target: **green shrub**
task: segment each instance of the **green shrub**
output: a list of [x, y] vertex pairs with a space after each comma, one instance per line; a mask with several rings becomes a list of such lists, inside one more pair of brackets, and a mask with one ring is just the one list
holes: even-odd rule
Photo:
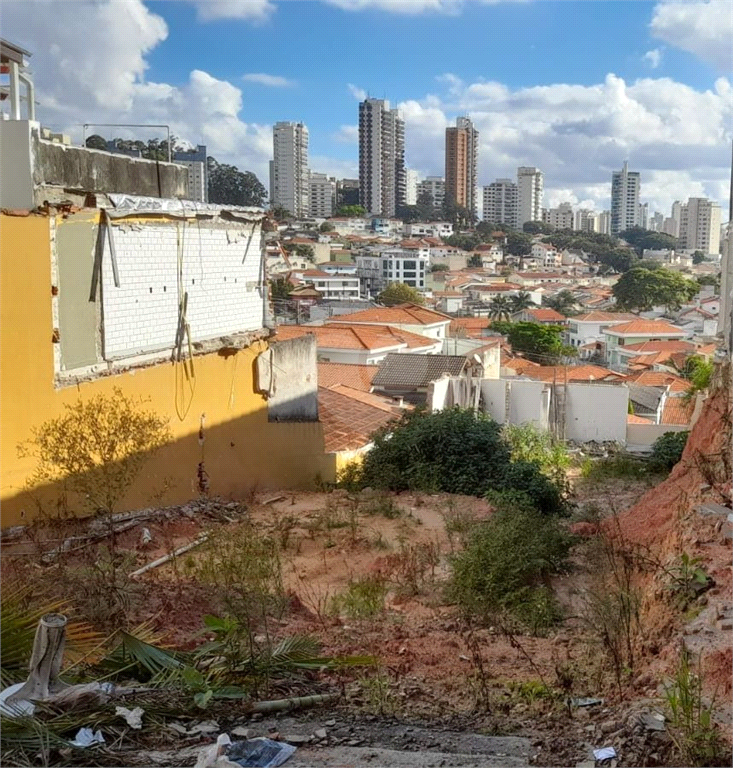
[[466, 549], [452, 559], [453, 570], [450, 594], [465, 612], [488, 619], [493, 615], [508, 612], [522, 625], [536, 632], [554, 623], [559, 616], [559, 611], [546, 582], [549, 576], [566, 570], [573, 537], [561, 527], [556, 518], [544, 516], [525, 507], [512, 508], [511, 501], [506, 500], [488, 521], [476, 526], [470, 537]]
[[483, 496], [490, 490], [514, 489], [526, 492], [543, 513], [560, 513], [565, 507], [560, 489], [541, 473], [539, 464], [519, 461], [512, 463], [509, 445], [502, 439], [500, 426], [484, 415], [455, 408], [434, 413], [418, 410], [405, 414], [397, 424], [386, 427], [373, 435], [374, 447], [363, 460], [361, 483], [366, 486], [397, 491], [413, 490]]
[[581, 475], [585, 478], [595, 480], [605, 480], [611, 478], [628, 478], [639, 479], [648, 475], [650, 464], [630, 455], [620, 453], [610, 456], [595, 460], [588, 457], [583, 460], [581, 467]]
[[652, 448], [652, 454], [649, 466], [650, 470], [660, 472], [670, 472], [675, 465], [680, 461], [683, 452], [689, 435], [688, 431], [680, 432], [666, 432], [656, 440]]
[[360, 579], [351, 581], [346, 591], [341, 595], [335, 596], [332, 601], [332, 610], [336, 613], [342, 613], [351, 619], [366, 619], [375, 617], [384, 610], [387, 587], [384, 579], [377, 576], [367, 576]]

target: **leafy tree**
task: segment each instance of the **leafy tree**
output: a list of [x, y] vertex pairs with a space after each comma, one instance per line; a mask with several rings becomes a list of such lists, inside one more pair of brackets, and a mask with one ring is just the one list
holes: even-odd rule
[[572, 315], [575, 310], [576, 304], [576, 300], [572, 292], [567, 289], [563, 289], [559, 293], [552, 297], [543, 297], [543, 304], [548, 307], [566, 316]]
[[482, 257], [477, 254], [469, 256], [468, 260], [467, 265], [473, 268], [481, 268], [483, 265]]
[[641, 267], [635, 267], [622, 275], [613, 287], [613, 293], [618, 307], [623, 310], [648, 310], [655, 306], [664, 306], [670, 309], [676, 309], [696, 295], [699, 289], [698, 284], [677, 272], [660, 267], [652, 270]]
[[272, 299], [288, 299], [293, 287], [285, 278], [279, 277], [281, 278], [276, 278], [270, 281], [270, 291]]
[[496, 319], [490, 321], [490, 329], [495, 332], [503, 336], [507, 336], [514, 323], [509, 321]]
[[471, 227], [475, 221], [475, 214], [465, 207], [456, 204], [446, 199], [443, 204], [442, 209], [443, 218], [447, 221], [453, 223], [454, 229], [458, 231]]
[[272, 214], [276, 221], [283, 222], [292, 217], [291, 213], [281, 205], [277, 205], [272, 207]]
[[549, 234], [554, 231], [554, 227], [548, 223], [537, 221], [528, 221], [523, 224], [523, 232], [534, 235], [535, 234]]
[[328, 221], [323, 221], [319, 227], [319, 231], [323, 233], [328, 233], [334, 231], [334, 225]]
[[720, 273], [713, 275], [703, 275], [696, 277], [696, 281], [700, 287], [708, 285], [713, 285], [719, 292], [720, 286]]
[[[153, 138], [145, 142], [138, 140], [133, 140], [116, 138], [112, 141], [117, 148], [126, 151], [135, 150], [139, 151], [142, 158], [161, 161], [168, 161], [168, 139]], [[189, 152], [188, 147], [180, 144], [177, 137], [171, 135], [170, 139], [171, 149], [171, 157], [174, 153], [181, 152]]]
[[365, 208], [360, 205], [347, 205], [339, 208], [336, 215], [340, 217], [347, 217], [349, 218], [356, 217], [356, 218], [365, 216], [366, 212]]
[[508, 298], [504, 296], [495, 296], [489, 304], [489, 317], [493, 319], [502, 320], [508, 320], [512, 311], [512, 306]]
[[695, 265], [702, 263], [705, 259], [705, 253], [697, 249], [692, 255], [692, 260]]
[[678, 244], [677, 238], [665, 233], [650, 231], [637, 226], [620, 233], [619, 237], [630, 245], [635, 249], [640, 257], [645, 249], [654, 250], [674, 250]]
[[485, 221], [481, 221], [476, 226], [476, 233], [481, 238], [483, 242], [489, 242], [493, 241], [493, 232], [506, 232], [508, 228], [506, 225], [497, 224]]
[[294, 253], [295, 255], [314, 262], [315, 256], [315, 252], [313, 246], [305, 244], [296, 244], [287, 242], [283, 244], [283, 248], [290, 253]]
[[559, 326], [552, 326], [529, 322], [513, 323], [507, 334], [509, 342], [514, 352], [522, 352], [528, 359], [547, 364], [551, 364], [560, 359], [566, 352], [566, 348], [562, 341], [563, 328]]
[[534, 304], [529, 293], [525, 291], [521, 291], [510, 297], [509, 301], [512, 313], [519, 312], [533, 306]]
[[522, 462], [510, 463], [510, 450], [501, 437], [500, 427], [486, 416], [466, 409], [453, 408], [433, 413], [420, 409], [404, 414], [399, 421], [380, 430], [373, 437], [374, 447], [365, 457], [362, 467], [362, 485], [374, 488], [383, 488], [395, 491], [413, 490], [438, 491], [478, 496], [483, 496], [490, 491], [516, 490], [526, 493], [532, 505], [545, 514], [560, 514], [566, 509], [560, 491], [542, 472], [536, 464]]
[[422, 305], [424, 301], [422, 294], [415, 288], [402, 283], [391, 283], [378, 295], [377, 300], [385, 306], [393, 306], [405, 303], [412, 303]]
[[107, 150], [107, 143], [105, 139], [101, 136], [97, 134], [93, 134], [86, 138], [85, 147], [100, 150]]
[[438, 272], [449, 271], [450, 268], [448, 264], [442, 263], [438, 263], [433, 265], [432, 265], [430, 269], [432, 273]]
[[507, 233], [507, 240], [505, 248], [506, 252], [515, 256], [522, 257], [531, 253], [532, 245], [532, 236], [523, 232], [511, 231]]
[[424, 192], [417, 196], [416, 206], [419, 216], [418, 220], [427, 221], [435, 220], [437, 212], [432, 195], [428, 192]]
[[423, 219], [420, 208], [416, 205], [402, 205], [397, 208], [396, 213], [396, 217], [406, 223], [411, 223], [419, 221]]
[[447, 244], [465, 251], [472, 251], [482, 243], [479, 237], [473, 234], [456, 233], [445, 239], [446, 244]]
[[266, 190], [254, 173], [248, 171], [242, 172], [236, 167], [231, 165], [218, 163], [213, 157], [207, 158], [208, 166], [208, 180], [209, 202], [228, 205], [263, 207], [267, 195]]
[[714, 366], [712, 361], [707, 361], [699, 356], [691, 356], [686, 362], [684, 368], [683, 375], [690, 381], [692, 385], [685, 395], [685, 399], [689, 402], [698, 392], [704, 392], [709, 388], [714, 370]]

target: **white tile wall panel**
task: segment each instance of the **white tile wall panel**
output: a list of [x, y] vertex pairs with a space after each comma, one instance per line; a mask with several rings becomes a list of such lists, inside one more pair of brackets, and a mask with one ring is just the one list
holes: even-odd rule
[[114, 226], [113, 234], [121, 287], [114, 286], [109, 250], [105, 252], [103, 263], [103, 290], [104, 346], [106, 358], [117, 358], [174, 347], [178, 322], [179, 294], [178, 279], [179, 247], [182, 254], [182, 290], [188, 292], [187, 320], [190, 326], [192, 341], [201, 341], [236, 332], [258, 330], [263, 324], [263, 299], [257, 287], [260, 276], [260, 233], [258, 227], [252, 234], [252, 225], [218, 226], [182, 223], [143, 225], [139, 228]]

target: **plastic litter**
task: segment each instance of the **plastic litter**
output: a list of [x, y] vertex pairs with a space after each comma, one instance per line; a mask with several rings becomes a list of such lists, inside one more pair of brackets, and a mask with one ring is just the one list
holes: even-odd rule
[[20, 717], [33, 715], [35, 710], [35, 706], [32, 702], [25, 699], [18, 699], [8, 702], [6, 700], [18, 692], [26, 683], [22, 682], [9, 686], [0, 692], [0, 714], [10, 717]]
[[224, 755], [227, 748], [232, 743], [228, 734], [224, 733], [219, 735], [215, 743], [201, 750], [194, 768], [213, 768], [217, 763], [218, 758]]
[[77, 733], [74, 741], [70, 742], [73, 746], [84, 748], [91, 746], [97, 743], [105, 743], [105, 739], [100, 730], [93, 732], [91, 728], [85, 728], [80, 729]]
[[265, 737], [261, 737], [249, 740], [236, 742], [229, 747], [227, 758], [242, 768], [275, 768], [284, 764], [295, 752], [297, 748], [289, 744], [272, 740]]
[[142, 728], [142, 717], [145, 711], [140, 707], [136, 707], [132, 710], [118, 705], [115, 709], [116, 714], [124, 718], [128, 725], [133, 729], [137, 730]]
[[611, 747], [605, 747], [593, 751], [593, 755], [597, 761], [602, 761], [615, 758], [617, 755], [615, 748]]

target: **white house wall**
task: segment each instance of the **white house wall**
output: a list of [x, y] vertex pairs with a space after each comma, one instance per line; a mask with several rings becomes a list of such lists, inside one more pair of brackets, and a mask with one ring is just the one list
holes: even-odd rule
[[259, 226], [227, 224], [181, 223], [147, 225], [123, 224], [112, 228], [120, 284], [117, 288], [114, 283], [109, 244], [106, 240], [103, 261], [103, 332], [106, 358], [123, 357], [156, 350], [174, 348], [179, 319], [179, 253], [182, 267], [181, 292], [188, 292], [187, 317], [192, 341], [202, 341], [241, 331], [255, 331], [263, 326], [263, 296], [259, 286], [261, 266]]
[[624, 444], [626, 440], [629, 393], [627, 387], [622, 385], [609, 385], [574, 383], [567, 386], [565, 413], [565, 435], [567, 439], [579, 442], [600, 441], [614, 441]]

